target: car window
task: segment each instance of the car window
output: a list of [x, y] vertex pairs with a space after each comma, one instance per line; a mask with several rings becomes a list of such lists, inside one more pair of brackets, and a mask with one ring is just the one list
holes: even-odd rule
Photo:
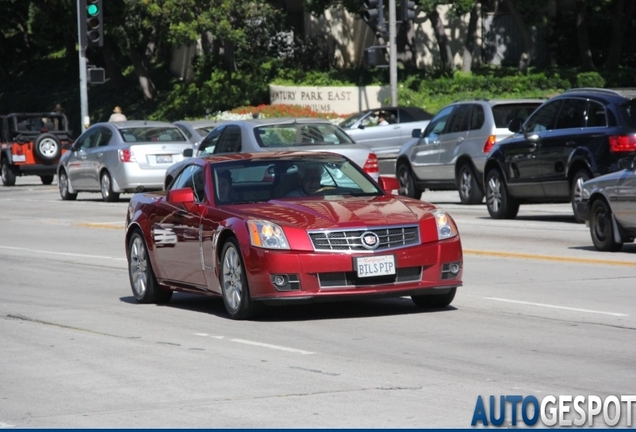
[[603, 127], [607, 126], [607, 117], [605, 107], [601, 104], [597, 102], [593, 101], [589, 101], [587, 113], [587, 127]]
[[[624, 120], [627, 125], [632, 128], [636, 127], [636, 100], [630, 100], [629, 102], [619, 107], [619, 111], [621, 116]], [[610, 110], [609, 115], [609, 119], [610, 125], [616, 122], [612, 122], [612, 114]]]
[[107, 146], [111, 141], [112, 136], [112, 132], [109, 129], [105, 128], [99, 128], [99, 131], [97, 135], [98, 135], [96, 139], [96, 146], [99, 147]]
[[213, 154], [219, 139], [221, 135], [225, 128], [226, 127], [222, 126], [215, 129], [211, 132], [204, 138], [199, 146], [199, 156], [209, 155]]
[[399, 111], [399, 123], [414, 122], [415, 120], [412, 115], [405, 110], [401, 109]]
[[302, 123], [297, 122], [290, 123], [258, 126], [254, 130], [257, 142], [260, 147], [267, 148], [285, 147], [305, 145], [329, 145], [352, 144], [354, 143], [345, 132], [337, 126], [330, 123]]
[[99, 128], [94, 128], [89, 130], [84, 134], [77, 140], [76, 146], [85, 149], [93, 148], [97, 146], [100, 137]]
[[339, 126], [343, 128], [349, 128], [351, 127], [355, 124], [362, 118], [368, 115], [370, 113], [366, 112], [360, 112], [358, 113], [353, 115], [349, 117], [340, 123]]
[[563, 100], [557, 100], [555, 101], [551, 101], [544, 104], [527, 119], [524, 126], [524, 130], [528, 132], [535, 132], [553, 129], [556, 117]]
[[455, 106], [450, 106], [445, 108], [444, 108], [434, 116], [434, 117], [430, 122], [425, 130], [424, 137], [428, 137], [432, 135], [440, 135], [444, 130], [447, 122]]
[[221, 134], [217, 144], [214, 149], [214, 154], [225, 153], [239, 153], [241, 150], [241, 130], [239, 126], [235, 125], [228, 125], [225, 129]]
[[138, 127], [124, 128], [120, 130], [122, 137], [125, 142], [164, 142], [168, 141], [175, 142], [186, 142], [187, 140], [185, 136], [177, 126], [146, 126], [144, 127]]
[[493, 106], [492, 109], [496, 128], [504, 129], [508, 128], [509, 123], [513, 120], [517, 120], [525, 121], [528, 117], [542, 103], [539, 102], [535, 103], [498, 104]]
[[583, 99], [566, 99], [563, 104], [558, 117], [555, 128], [556, 129], [583, 128], [586, 123], [585, 116], [587, 105], [587, 100]]
[[191, 188], [194, 194], [195, 202], [203, 203], [205, 200], [205, 181], [203, 168], [197, 165], [190, 165], [183, 170], [172, 184], [170, 190], [186, 188]]
[[472, 104], [464, 104], [462, 105], [458, 105], [452, 113], [450, 117], [448, 126], [446, 128], [446, 133], [450, 133], [463, 132], [469, 130], [469, 125], [471, 109]]
[[172, 183], [170, 190], [181, 189], [187, 187], [192, 187], [192, 171], [195, 165], [190, 165], [185, 168]]
[[485, 115], [483, 106], [476, 104], [472, 104], [472, 110], [470, 116], [470, 125], [469, 130], [478, 130], [482, 128], [484, 124], [485, 120]]
[[192, 137], [192, 135], [188, 128], [183, 125], [178, 124], [177, 127], [185, 134], [188, 139]]

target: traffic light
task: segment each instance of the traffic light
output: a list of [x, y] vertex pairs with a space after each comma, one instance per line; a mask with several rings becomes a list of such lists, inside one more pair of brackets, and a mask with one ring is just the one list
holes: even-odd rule
[[383, 18], [383, 14], [382, 5], [381, 1], [377, 0], [364, 0], [365, 10], [363, 14], [364, 19], [369, 25], [374, 26], [378, 26], [382, 24]]
[[80, 21], [83, 26], [82, 38], [85, 43], [84, 46], [91, 47], [103, 46], [103, 15], [102, 0], [80, 0], [80, 11], [83, 15]]
[[412, 21], [415, 17], [415, 2], [412, 0], [400, 0], [400, 9], [399, 20], [403, 22]]
[[87, 79], [88, 83], [93, 85], [98, 84], [105, 84], [105, 69], [92, 66], [88, 66], [87, 73]]

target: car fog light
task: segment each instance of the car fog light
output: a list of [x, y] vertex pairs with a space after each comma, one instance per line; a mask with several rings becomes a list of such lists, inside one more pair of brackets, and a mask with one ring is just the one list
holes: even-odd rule
[[281, 287], [287, 285], [288, 281], [286, 276], [282, 275], [276, 275], [274, 276], [273, 277], [273, 283], [278, 286]]
[[460, 272], [460, 265], [456, 263], [451, 263], [449, 267], [450, 272], [455, 275]]

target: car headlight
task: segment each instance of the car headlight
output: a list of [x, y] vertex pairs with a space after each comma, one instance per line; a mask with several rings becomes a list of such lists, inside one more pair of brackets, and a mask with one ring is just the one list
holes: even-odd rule
[[282, 249], [289, 250], [290, 248], [284, 232], [280, 226], [271, 222], [260, 220], [250, 220], [248, 223], [250, 233], [251, 245], [259, 247], [273, 249]]
[[452, 218], [444, 211], [440, 209], [435, 209], [431, 211], [435, 218], [438, 235], [439, 240], [451, 238], [458, 235], [458, 230], [456, 225]]

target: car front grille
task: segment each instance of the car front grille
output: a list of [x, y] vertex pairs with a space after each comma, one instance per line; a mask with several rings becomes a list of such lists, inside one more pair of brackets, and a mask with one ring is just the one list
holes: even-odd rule
[[422, 279], [422, 266], [416, 266], [418, 267], [398, 268], [396, 274], [372, 277], [359, 278], [355, 272], [338, 272], [318, 273], [319, 284], [321, 289], [359, 287], [377, 285], [390, 285], [418, 281]]
[[[330, 231], [314, 231], [309, 233], [315, 251], [354, 251], [358, 252], [396, 249], [420, 243], [419, 232], [418, 226], [402, 226], [397, 227], [361, 229]], [[373, 248], [363, 246], [362, 236], [370, 232], [376, 234], [379, 241], [377, 247]]]

